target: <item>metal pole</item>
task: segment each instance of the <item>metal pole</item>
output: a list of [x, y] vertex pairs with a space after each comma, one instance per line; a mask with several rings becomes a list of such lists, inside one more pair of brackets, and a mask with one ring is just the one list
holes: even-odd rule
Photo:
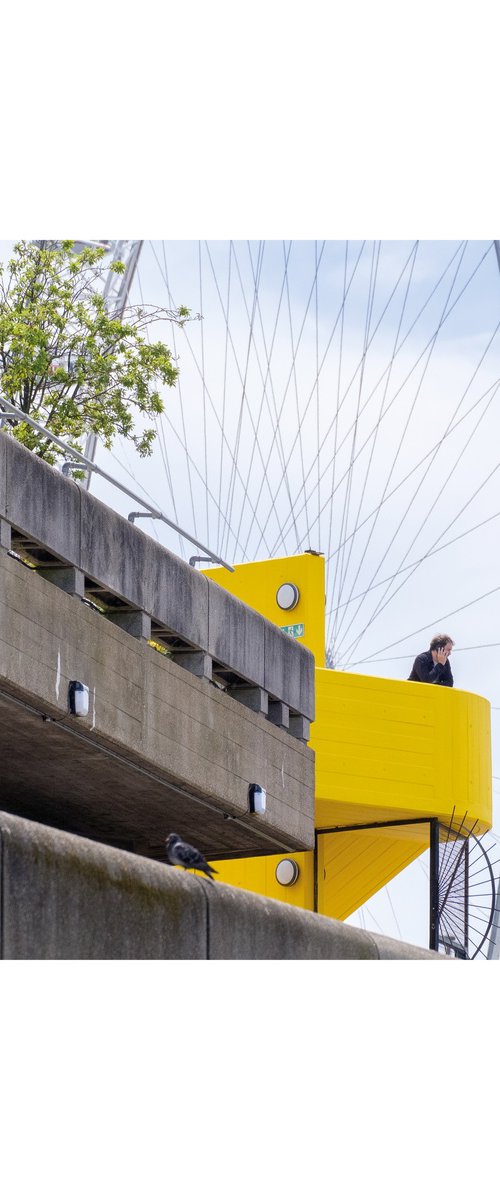
[[439, 821], [435, 818], [430, 820], [430, 915], [429, 948], [438, 952], [439, 940]]
[[[96, 472], [103, 478], [137, 502], [144, 503], [144, 498], [131, 491], [127, 486], [120, 483], [101, 468], [93, 464], [84, 456], [53, 434], [42, 425], [28, 415], [23, 413], [17, 408], [4, 398], [0, 396], [0, 406], [17, 420], [21, 419], [43, 434], [68, 455], [73, 456], [75, 468], [83, 465], [91, 472]], [[234, 567], [226, 562], [190, 534], [183, 530], [160, 510], [152, 507], [149, 514], [153, 518], [163, 521], [210, 557], [214, 562], [218, 562], [231, 572], [234, 572]]]

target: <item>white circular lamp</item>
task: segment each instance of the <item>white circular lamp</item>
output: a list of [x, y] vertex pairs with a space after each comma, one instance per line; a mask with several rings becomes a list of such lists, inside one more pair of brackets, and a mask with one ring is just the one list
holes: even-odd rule
[[275, 871], [275, 876], [278, 882], [283, 886], [290, 886], [297, 881], [299, 874], [299, 868], [298, 864], [294, 859], [288, 858], [283, 858], [277, 865]]
[[288, 611], [296, 607], [300, 598], [300, 594], [299, 590], [295, 584], [288, 582], [284, 582], [278, 589], [276, 595], [276, 600], [279, 607], [283, 610]]

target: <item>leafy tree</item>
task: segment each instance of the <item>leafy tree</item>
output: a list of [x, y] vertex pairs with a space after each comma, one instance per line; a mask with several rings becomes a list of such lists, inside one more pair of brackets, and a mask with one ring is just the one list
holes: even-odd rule
[[[6, 271], [0, 263], [0, 393], [15, 406], [82, 452], [86, 434], [95, 432], [109, 449], [117, 433], [133, 441], [140, 455], [150, 455], [156, 430], [147, 424], [147, 418], [164, 411], [159, 385], [173, 386], [179, 372], [165, 343], [148, 341], [148, 328], [154, 321], [166, 318], [182, 326], [190, 316], [188, 308], [169, 311], [148, 306], [127, 308], [119, 320], [108, 313], [102, 292], [102, 281], [110, 267], [102, 261], [107, 252], [102, 248], [85, 248], [77, 254], [71, 241], [35, 243], [19, 241]], [[56, 447], [21, 418], [8, 426], [14, 437], [51, 464], [60, 456]], [[115, 261], [110, 270], [123, 274], [125, 265]]]

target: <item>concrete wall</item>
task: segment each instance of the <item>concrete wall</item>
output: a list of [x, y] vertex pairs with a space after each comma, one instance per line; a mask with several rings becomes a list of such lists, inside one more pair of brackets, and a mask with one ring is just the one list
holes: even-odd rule
[[[4, 807], [27, 817], [36, 814], [35, 799], [46, 807], [37, 814], [49, 823], [107, 841], [154, 854], [172, 828], [189, 840], [201, 838], [205, 854], [270, 849], [275, 837], [282, 847], [305, 849], [314, 846], [314, 756], [308, 747], [222, 692], [208, 680], [197, 677], [106, 620], [77, 597], [68, 595], [4, 552], [0, 552], [0, 690], [25, 702], [25, 710], [3, 695], [0, 702], [0, 776]], [[88, 717], [71, 717], [68, 710], [69, 680], [81, 680], [91, 689]], [[267, 791], [267, 813], [248, 817], [248, 787], [258, 781]], [[167, 786], [170, 780], [189, 793], [181, 798]], [[221, 819], [228, 813], [241, 822]], [[133, 763], [150, 773], [133, 771]]]
[[209, 882], [174, 869], [0, 812], [0, 904], [1, 958], [8, 959], [429, 959], [449, 961], [442, 956], [351, 927], [227, 885]]
[[[88, 586], [93, 583], [107, 589], [117, 599], [142, 612], [183, 641], [185, 645], [207, 653], [217, 666], [235, 673], [241, 683], [264, 689], [271, 698], [284, 702], [292, 712], [310, 721], [314, 718], [314, 658], [306, 648], [293, 643], [274, 626], [169, 551], [157, 544], [135, 525], [122, 518], [73, 481], [41, 461], [6, 434], [0, 433], [0, 519], [12, 525], [14, 545], [17, 533], [50, 552], [58, 562], [74, 566], [85, 575]], [[298, 731], [307, 741], [307, 727]]]

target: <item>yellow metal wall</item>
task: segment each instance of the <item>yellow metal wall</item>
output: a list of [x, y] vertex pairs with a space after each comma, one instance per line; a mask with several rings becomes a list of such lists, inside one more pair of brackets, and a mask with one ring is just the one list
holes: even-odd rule
[[480, 833], [491, 827], [492, 811], [490, 721], [490, 705], [486, 699], [457, 689], [316, 669], [316, 720], [312, 728], [310, 743], [316, 754], [316, 827], [430, 816], [448, 824], [454, 811], [456, 822], [466, 818], [468, 829], [477, 821], [474, 832]]
[[[220, 567], [204, 573], [279, 626], [304, 625], [304, 630], [298, 639], [314, 653], [316, 665], [316, 720], [312, 726], [310, 744], [316, 756], [316, 830], [333, 827], [436, 817], [446, 825], [453, 819], [480, 834], [492, 826], [490, 704], [481, 697], [455, 689], [331, 671], [324, 668], [325, 605], [323, 556], [304, 554], [289, 558], [237, 565], [233, 574]], [[338, 832], [318, 835], [318, 911], [343, 920], [429, 846], [429, 824], [418, 826]], [[283, 888], [275, 879], [275, 867], [283, 855], [216, 862], [220, 880], [312, 910], [314, 903], [314, 855], [310, 853], [293, 855], [301, 870], [296, 884]], [[283, 582], [295, 583], [301, 596], [295, 609], [284, 613], [276, 603], [276, 590]]]
[[[324, 558], [320, 555], [306, 553], [296, 556], [252, 563], [237, 564], [233, 574], [222, 567], [210, 569], [203, 572], [207, 576], [281, 628], [302, 624], [305, 632], [296, 639], [312, 651], [317, 666], [325, 666], [325, 599]], [[276, 602], [277, 589], [285, 582], [295, 584], [301, 594], [298, 603], [293, 610], [283, 611]]]
[[[223, 882], [279, 900], [312, 911], [314, 907], [314, 856], [312, 852], [284, 854], [218, 861], [212, 860]], [[292, 858], [299, 865], [299, 875], [295, 884], [284, 886], [278, 883], [275, 874], [276, 866], [284, 858]]]

